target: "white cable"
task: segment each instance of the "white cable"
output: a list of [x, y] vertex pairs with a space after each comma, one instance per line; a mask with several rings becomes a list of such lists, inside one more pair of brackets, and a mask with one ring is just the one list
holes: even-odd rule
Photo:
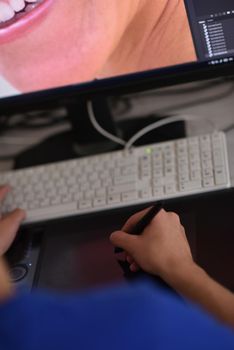
[[120, 138], [110, 133], [101, 127], [97, 121], [94, 113], [92, 102], [89, 100], [87, 103], [87, 108], [90, 120], [94, 128], [102, 135], [108, 139], [114, 142], [123, 146], [124, 146], [128, 143], [127, 142]]
[[[134, 144], [135, 142], [148, 133], [156, 129], [166, 125], [169, 124], [180, 121], [189, 121], [193, 120], [195, 121], [199, 121], [199, 119], [197, 119], [193, 116], [185, 115], [174, 116], [166, 117], [149, 125], [145, 127], [139, 131], [128, 140], [127, 142], [122, 139], [121, 139], [105, 130], [99, 125], [96, 119], [91, 101], [87, 101], [87, 109], [89, 114], [90, 120], [94, 128], [101, 134], [112, 141], [121, 145], [124, 146], [125, 150], [129, 150]], [[215, 130], [216, 129], [214, 124], [213, 126]]]
[[152, 131], [165, 125], [179, 121], [194, 120], [196, 119], [187, 115], [185, 116], [181, 115], [183, 116], [171, 116], [155, 122], [155, 123], [149, 125], [142, 129], [130, 138], [130, 140], [126, 143], [125, 148], [127, 150], [129, 150], [134, 144], [134, 143], [146, 134]]

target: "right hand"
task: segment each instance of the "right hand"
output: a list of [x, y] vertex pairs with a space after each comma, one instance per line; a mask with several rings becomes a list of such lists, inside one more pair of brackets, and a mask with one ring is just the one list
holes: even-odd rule
[[160, 276], [162, 278], [167, 282], [171, 283], [177, 273], [186, 266], [194, 265], [191, 252], [185, 233], [184, 229], [180, 222], [179, 216], [174, 213], [161, 210], [151, 222], [140, 236], [131, 235], [127, 233], [145, 214], [146, 210], [132, 216], [123, 227], [122, 231], [113, 232], [110, 238], [113, 245], [120, 247], [125, 250], [128, 258], [127, 260], [131, 263], [131, 270], [136, 271], [138, 266], [148, 273]]

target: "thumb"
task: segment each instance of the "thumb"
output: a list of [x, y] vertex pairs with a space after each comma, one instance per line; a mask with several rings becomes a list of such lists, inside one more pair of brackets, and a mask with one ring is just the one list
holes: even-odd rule
[[116, 231], [111, 234], [110, 239], [111, 242], [114, 246], [119, 247], [123, 249], [129, 253], [132, 254], [134, 251], [138, 241], [138, 237], [137, 236], [128, 234], [122, 231]]

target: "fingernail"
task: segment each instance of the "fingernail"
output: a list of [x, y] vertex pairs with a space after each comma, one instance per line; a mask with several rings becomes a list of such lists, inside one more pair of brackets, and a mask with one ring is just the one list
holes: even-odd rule
[[111, 233], [110, 238], [112, 238], [119, 234], [120, 231], [115, 231]]

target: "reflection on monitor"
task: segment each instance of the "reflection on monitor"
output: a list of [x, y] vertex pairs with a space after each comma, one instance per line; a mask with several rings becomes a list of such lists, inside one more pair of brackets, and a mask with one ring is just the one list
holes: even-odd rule
[[117, 76], [195, 62], [207, 62], [212, 65], [233, 61], [234, 45], [234, 38], [232, 34], [234, 25], [234, 9], [233, 0], [181, 0], [143, 1], [127, 0], [123, 1], [115, 0], [80, 1], [74, 0], [0, 0], [0, 97], [64, 86], [110, 77]]

